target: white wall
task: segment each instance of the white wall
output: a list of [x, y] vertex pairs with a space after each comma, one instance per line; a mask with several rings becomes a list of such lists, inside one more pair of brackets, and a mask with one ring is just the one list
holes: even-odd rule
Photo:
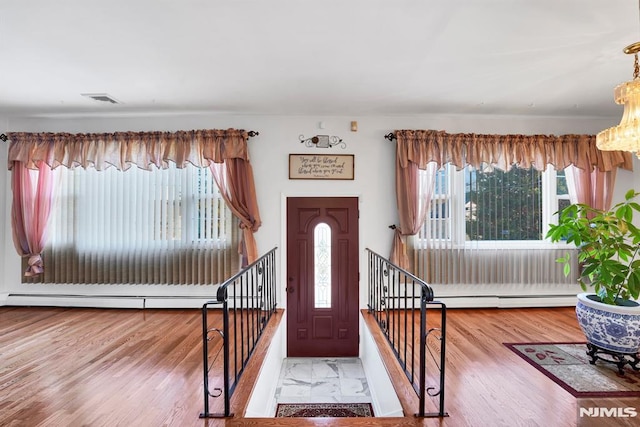
[[[8, 219], [8, 215], [10, 207], [9, 188], [9, 175], [6, 167], [2, 164], [0, 171], [0, 201], [2, 201], [0, 211], [0, 224], [4, 224], [0, 228], [0, 306], [6, 300], [7, 288], [9, 282], [7, 274], [9, 269], [8, 264], [12, 258], [7, 253], [7, 247], [11, 242], [11, 235], [6, 232], [11, 229]], [[6, 163], [8, 152], [8, 143], [0, 141], [0, 162]], [[0, 116], [0, 134], [8, 132], [8, 120], [4, 117]]]
[[[261, 254], [278, 245], [281, 261], [284, 253], [283, 199], [287, 196], [358, 196], [360, 200], [361, 273], [362, 305], [366, 302], [366, 266], [365, 247], [386, 256], [389, 252], [393, 232], [387, 226], [397, 221], [394, 182], [394, 166], [395, 144], [384, 139], [383, 135], [396, 129], [436, 129], [451, 132], [546, 134], [594, 133], [615, 123], [615, 119], [524, 118], [511, 116], [402, 116], [368, 117], [221, 115], [201, 115], [172, 115], [171, 116], [48, 118], [9, 119], [5, 124], [6, 130], [32, 132], [98, 132], [163, 130], [168, 131], [213, 128], [238, 128], [259, 131], [260, 135], [249, 140], [250, 154], [255, 174], [256, 186], [263, 225], [255, 236]], [[0, 218], [5, 225], [0, 235], [4, 242], [0, 247], [0, 256], [5, 265], [0, 278], [0, 293], [21, 294], [58, 294], [94, 296], [154, 296], [158, 297], [179, 296], [183, 297], [212, 296], [212, 288], [205, 286], [92, 285], [25, 285], [20, 282], [20, 263], [10, 239], [8, 173], [1, 173], [0, 199], [6, 202]], [[313, 153], [355, 154], [355, 179], [351, 181], [288, 180], [288, 153]], [[307, 137], [317, 134], [326, 134], [340, 136], [348, 144], [346, 149], [333, 148], [329, 149], [307, 148], [298, 141], [301, 134]], [[616, 199], [633, 185], [638, 188], [638, 176], [624, 171], [619, 174]], [[358, 132], [350, 132], [351, 120], [358, 120]], [[0, 149], [0, 158], [6, 162], [6, 143]], [[319, 129], [319, 121], [323, 121], [326, 129]], [[284, 274], [282, 263], [280, 275]]]

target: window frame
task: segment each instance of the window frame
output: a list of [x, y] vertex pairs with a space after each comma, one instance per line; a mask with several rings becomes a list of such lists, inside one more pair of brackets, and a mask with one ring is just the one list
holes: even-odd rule
[[[447, 203], [449, 216], [444, 218], [438, 216], [437, 220], [442, 221], [446, 224], [448, 238], [427, 238], [422, 230], [426, 228], [427, 222], [436, 220], [431, 216], [431, 210], [426, 214], [425, 224], [419, 233], [417, 242], [420, 247], [426, 247], [431, 243], [447, 244], [456, 249], [474, 248], [479, 249], [503, 249], [507, 248], [520, 249], [534, 248], [538, 249], [566, 247], [566, 243], [560, 242], [552, 242], [544, 238], [537, 240], [466, 240], [465, 200], [465, 172], [469, 166], [459, 170], [452, 164], [448, 164], [437, 170], [436, 174], [445, 173], [446, 194], [437, 192], [442, 183], [440, 177], [436, 177], [432, 196], [432, 200], [442, 200]], [[569, 193], [557, 194], [559, 173], [549, 164], [546, 169], [541, 172], [542, 195], [541, 200], [541, 235], [545, 236], [551, 224], [557, 223], [557, 213], [560, 200], [569, 200]], [[420, 169], [420, 174], [428, 172]], [[431, 201], [430, 208], [434, 206]]]

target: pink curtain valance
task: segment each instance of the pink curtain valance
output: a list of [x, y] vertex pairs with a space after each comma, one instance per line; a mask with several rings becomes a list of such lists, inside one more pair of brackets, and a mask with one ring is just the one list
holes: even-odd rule
[[98, 170], [114, 167], [120, 170], [126, 170], [135, 165], [142, 169], [150, 169], [152, 164], [159, 168], [167, 168], [167, 161], [172, 161], [179, 167], [184, 167], [188, 162], [198, 167], [208, 167], [212, 163], [221, 163], [226, 159], [238, 158], [248, 161], [247, 132], [243, 130], [228, 129], [226, 130], [197, 130], [170, 132], [125, 132], [80, 134], [62, 133], [31, 133], [15, 132], [8, 135], [11, 141], [8, 158], [8, 168], [12, 170], [14, 162], [21, 162], [29, 169], [38, 169], [37, 163], [42, 161], [53, 169], [59, 166], [70, 168], [80, 167], [85, 168], [92, 167]]
[[429, 162], [436, 162], [439, 168], [448, 163], [454, 164], [459, 170], [469, 165], [478, 168], [484, 163], [503, 170], [508, 170], [515, 165], [522, 168], [533, 167], [538, 170], [544, 170], [549, 163], [558, 170], [562, 170], [571, 164], [582, 170], [590, 171], [596, 168], [602, 171], [609, 171], [618, 168], [633, 170], [631, 152], [613, 151], [602, 151], [596, 148], [595, 135], [580, 135], [570, 134], [557, 136], [553, 135], [499, 135], [464, 133], [450, 134], [444, 131], [426, 130], [396, 130], [398, 163], [404, 168], [410, 162], [415, 163], [423, 170]]

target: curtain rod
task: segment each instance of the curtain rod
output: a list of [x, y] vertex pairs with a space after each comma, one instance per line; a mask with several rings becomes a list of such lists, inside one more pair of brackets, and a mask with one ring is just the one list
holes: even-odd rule
[[392, 141], [396, 139], [397, 139], [395, 134], [392, 131], [384, 136], [384, 138], [390, 140], [388, 141]]
[[[259, 135], [260, 133], [257, 131], [248, 131], [247, 133], [249, 137], [254, 137]], [[7, 135], [3, 133], [4, 134], [0, 134], [0, 140], [6, 142], [8, 139]]]

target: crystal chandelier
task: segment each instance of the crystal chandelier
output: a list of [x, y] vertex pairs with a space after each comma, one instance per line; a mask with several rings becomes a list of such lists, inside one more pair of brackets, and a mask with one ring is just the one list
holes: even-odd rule
[[599, 149], [606, 151], [618, 150], [634, 152], [640, 159], [640, 69], [638, 59], [638, 52], [640, 52], [640, 42], [636, 42], [624, 48], [624, 53], [629, 54], [634, 54], [634, 67], [633, 80], [621, 84], [616, 87], [614, 91], [614, 97], [616, 104], [624, 104], [624, 112], [619, 125], [604, 130], [598, 133], [596, 139], [596, 144]]

